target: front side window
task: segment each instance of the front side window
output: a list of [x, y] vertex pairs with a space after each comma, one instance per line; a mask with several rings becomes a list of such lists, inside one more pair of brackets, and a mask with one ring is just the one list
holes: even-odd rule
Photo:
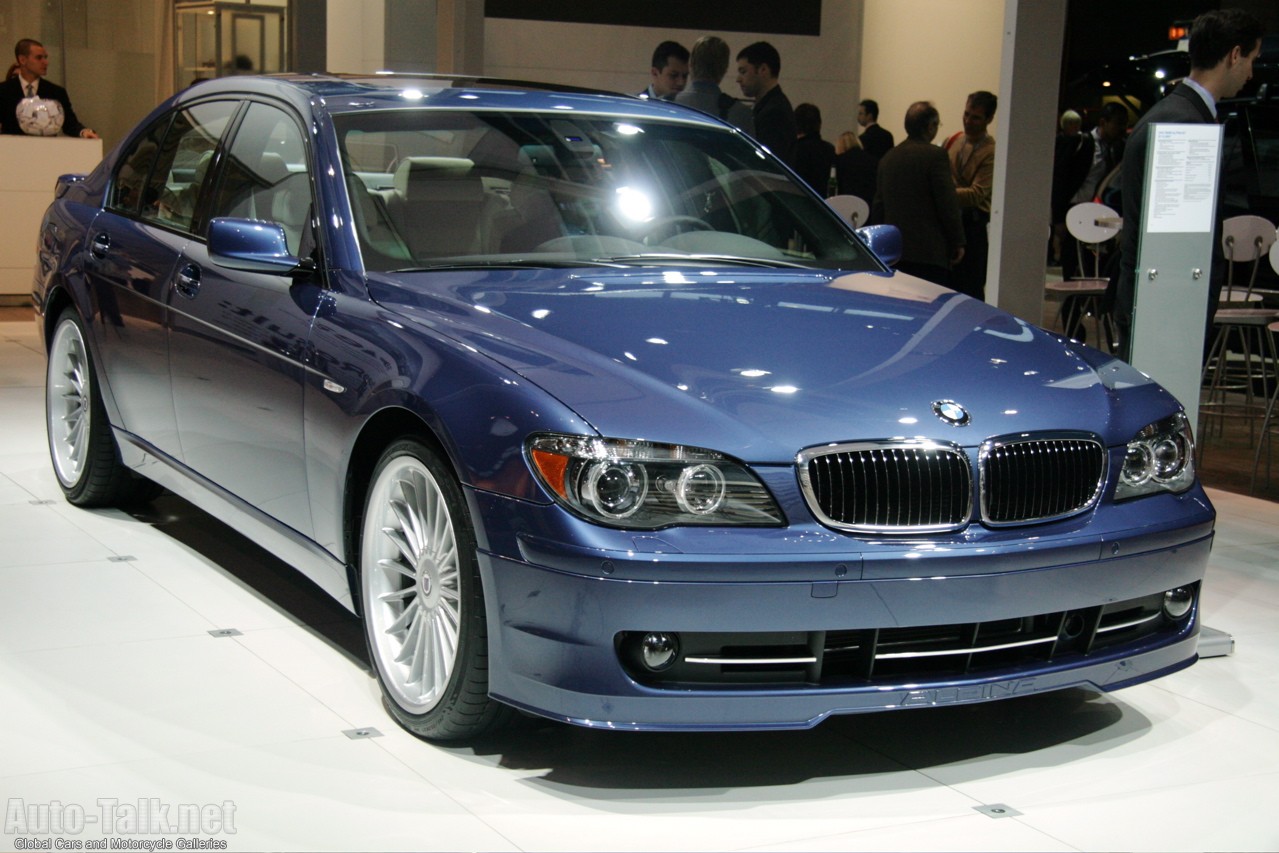
[[374, 271], [479, 263], [649, 263], [689, 257], [728, 263], [862, 270], [878, 269], [877, 263], [826, 205], [793, 179], [777, 161], [729, 130], [678, 123], [558, 114], [402, 110], [343, 116], [336, 119], [347, 185], [365, 264]]
[[276, 222], [284, 227], [291, 253], [302, 255], [303, 235], [309, 233], [311, 194], [307, 165], [305, 141], [300, 127], [288, 113], [274, 106], [255, 102], [250, 105], [229, 146], [209, 217], [232, 217]]

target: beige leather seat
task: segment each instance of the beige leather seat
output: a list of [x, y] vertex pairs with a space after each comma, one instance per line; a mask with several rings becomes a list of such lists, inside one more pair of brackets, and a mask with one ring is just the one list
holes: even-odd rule
[[485, 240], [481, 233], [486, 197], [483, 179], [473, 172], [473, 162], [466, 157], [419, 156], [402, 159], [394, 175], [393, 188], [387, 200], [387, 210], [398, 232], [416, 259], [472, 254], [484, 251]]

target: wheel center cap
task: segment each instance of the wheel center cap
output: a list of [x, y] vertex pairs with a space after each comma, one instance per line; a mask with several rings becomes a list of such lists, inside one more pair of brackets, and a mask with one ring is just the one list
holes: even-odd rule
[[433, 560], [427, 556], [423, 556], [419, 560], [417, 568], [417, 580], [420, 593], [423, 597], [429, 597], [433, 590], [433, 578], [436, 571], [436, 566]]

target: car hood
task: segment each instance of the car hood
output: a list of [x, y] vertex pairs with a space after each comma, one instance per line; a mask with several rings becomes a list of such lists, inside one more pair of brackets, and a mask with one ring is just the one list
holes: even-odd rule
[[[459, 272], [413, 275], [371, 282], [373, 298], [474, 347], [547, 391], [605, 435], [710, 447], [752, 462], [791, 462], [798, 450], [823, 443], [919, 436], [973, 447], [992, 436], [1059, 430], [1097, 432], [1109, 444], [1124, 443], [1141, 427], [1177, 408], [1172, 397], [1128, 365], [1044, 331], [987, 304], [903, 274], [655, 267], [631, 270]], [[948, 424], [935, 412], [940, 401], [954, 401], [969, 414], [966, 426]]]

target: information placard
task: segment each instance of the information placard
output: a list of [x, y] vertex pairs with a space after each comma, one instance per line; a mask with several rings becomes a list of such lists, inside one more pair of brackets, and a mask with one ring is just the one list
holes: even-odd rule
[[1145, 195], [1138, 244], [1130, 363], [1163, 385], [1183, 404], [1193, 425], [1197, 423], [1207, 312], [1217, 307], [1208, 305], [1222, 143], [1222, 126], [1215, 124], [1155, 124], [1150, 127], [1144, 183]]
[[1215, 200], [1221, 135], [1219, 126], [1198, 124], [1157, 124], [1152, 126], [1151, 172], [1144, 227], [1145, 232], [1176, 233], [1212, 232], [1215, 213]]

